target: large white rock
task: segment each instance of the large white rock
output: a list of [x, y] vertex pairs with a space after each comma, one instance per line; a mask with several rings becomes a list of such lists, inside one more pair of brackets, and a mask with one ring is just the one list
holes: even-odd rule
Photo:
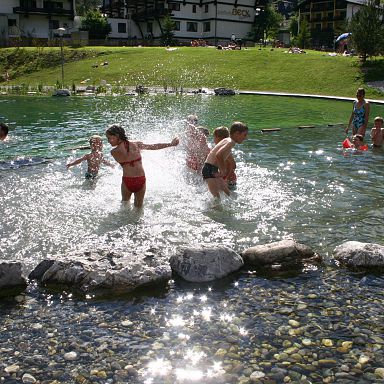
[[27, 284], [26, 280], [22, 273], [22, 267], [21, 263], [12, 261], [2, 260], [0, 258], [0, 289], [3, 289], [17, 287], [25, 287]]
[[201, 246], [197, 248], [188, 247], [179, 249], [177, 253], [170, 258], [171, 269], [184, 279], [191, 282], [206, 282], [222, 278], [235, 271], [241, 268], [244, 264], [241, 256], [229, 248], [223, 246], [213, 247]]
[[266, 266], [275, 264], [294, 265], [299, 264], [305, 261], [318, 261], [319, 258], [310, 247], [299, 243], [291, 239], [287, 239], [281, 241], [255, 246], [247, 249], [241, 254], [244, 260], [245, 264], [248, 264], [260, 266]]
[[50, 259], [44, 260], [33, 270], [29, 276], [31, 279], [35, 279], [44, 284], [62, 284], [67, 285], [85, 292], [90, 292], [100, 290], [112, 290], [115, 292], [130, 292], [137, 288], [162, 282], [171, 277], [171, 269], [167, 259], [162, 256], [148, 257], [130, 254], [122, 252], [114, 252], [103, 250], [97, 250], [97, 251], [78, 253]]
[[361, 267], [365, 268], [374, 267], [384, 267], [384, 246], [378, 244], [372, 243], [366, 243], [354, 241], [348, 241], [338, 246], [334, 250], [334, 255], [335, 259], [339, 261], [343, 265], [350, 267]]

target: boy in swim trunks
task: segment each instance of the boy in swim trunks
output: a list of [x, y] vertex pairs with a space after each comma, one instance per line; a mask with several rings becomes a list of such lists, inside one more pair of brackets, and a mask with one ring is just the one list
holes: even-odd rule
[[89, 141], [91, 150], [91, 152], [67, 164], [67, 169], [75, 165], [77, 165], [84, 161], [87, 161], [88, 167], [85, 177], [87, 179], [94, 179], [97, 177], [100, 167], [102, 163], [111, 167], [114, 167], [114, 165], [103, 157], [102, 149], [103, 147], [102, 140], [101, 136], [97, 135], [91, 136]]
[[371, 137], [373, 145], [373, 147], [381, 147], [383, 143], [384, 139], [384, 128], [382, 127], [383, 123], [383, 117], [379, 116], [374, 119], [374, 126], [371, 130]]
[[146, 189], [146, 179], [141, 156], [141, 150], [156, 150], [178, 145], [180, 141], [176, 137], [169, 143], [146, 144], [138, 141], [129, 141], [123, 128], [118, 125], [111, 125], [106, 131], [106, 135], [109, 142], [113, 148], [111, 154], [114, 158], [123, 167], [123, 175], [121, 187], [122, 199], [124, 201], [129, 201], [133, 193], [134, 195], [134, 206], [138, 208], [142, 207]]
[[[237, 180], [237, 179], [235, 171], [236, 167], [236, 163], [233, 157], [232, 153], [231, 152], [226, 160], [227, 175], [226, 179], [228, 186], [229, 190], [234, 190], [236, 186]], [[229, 130], [225, 127], [219, 127], [215, 129], [213, 133], [213, 137], [215, 145], [219, 143], [222, 140], [228, 137], [229, 137]]]
[[226, 180], [229, 175], [230, 169], [227, 169], [228, 165], [227, 160], [231, 153], [232, 148], [237, 144], [241, 143], [247, 138], [248, 128], [243, 122], [235, 122], [231, 125], [230, 132], [230, 136], [221, 140], [215, 146], [209, 153], [203, 168], [202, 171], [203, 178], [207, 183], [208, 189], [215, 198], [220, 198], [220, 192], [223, 192], [229, 196], [230, 192]]

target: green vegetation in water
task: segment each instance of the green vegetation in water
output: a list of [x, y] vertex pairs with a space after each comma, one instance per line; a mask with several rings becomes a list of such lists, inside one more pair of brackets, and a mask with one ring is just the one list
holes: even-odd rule
[[[202, 48], [180, 47], [171, 51], [161, 47], [93, 47], [77, 49], [65, 48], [65, 86], [70, 89], [72, 84], [78, 85], [83, 84], [98, 86], [109, 83], [113, 87], [142, 85], [148, 87], [161, 87], [168, 89], [225, 87], [244, 90], [299, 93], [353, 97], [358, 87], [365, 86], [368, 98], [384, 99], [383, 93], [371, 88], [367, 88], [365, 81], [383, 80], [382, 76], [383, 58], [377, 58], [371, 61], [362, 69], [357, 57], [329, 56], [326, 52], [310, 51], [303, 55], [288, 54], [286, 49], [250, 48], [233, 51], [225, 51], [212, 48]], [[11, 79], [1, 85], [17, 85], [23, 83], [33, 86], [40, 84], [53, 86], [61, 77], [60, 48], [23, 48], [16, 54], [14, 49], [5, 49], [0, 52], [0, 72], [8, 70]], [[25, 58], [16, 61], [18, 55]]]

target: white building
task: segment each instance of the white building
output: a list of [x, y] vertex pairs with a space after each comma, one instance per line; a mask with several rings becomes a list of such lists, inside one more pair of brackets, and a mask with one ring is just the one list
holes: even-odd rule
[[45, 41], [49, 40], [53, 38], [57, 28], [62, 27], [66, 29], [69, 36], [73, 26], [75, 11], [75, 0], [0, 0], [0, 44], [7, 45], [11, 45], [13, 40], [36, 41], [40, 40]]
[[188, 43], [192, 40], [203, 39], [212, 44], [224, 44], [228, 42], [233, 34], [239, 39], [246, 40], [255, 20], [256, 9], [260, 9], [260, 0], [174, 0], [170, 1], [164, 0], [103, 0], [102, 12], [107, 15], [112, 31], [109, 37], [123, 41], [150, 40], [158, 41], [162, 33], [161, 19], [169, 13], [176, 24], [174, 35], [179, 42]]

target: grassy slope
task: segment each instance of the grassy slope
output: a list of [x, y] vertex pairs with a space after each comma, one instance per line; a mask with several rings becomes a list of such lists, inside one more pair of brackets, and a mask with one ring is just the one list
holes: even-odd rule
[[[331, 57], [322, 52], [310, 51], [305, 55], [287, 54], [285, 49], [262, 49], [254, 48], [238, 51], [220, 51], [213, 48], [199, 48], [181, 47], [174, 51], [168, 51], [164, 48], [156, 47], [141, 48], [133, 47], [94, 47], [85, 49], [93, 52], [91, 57], [77, 62], [65, 62], [65, 83], [69, 86], [73, 83], [78, 84], [85, 79], [90, 79], [87, 84], [98, 85], [102, 79], [113, 85], [133, 85], [180, 87], [188, 88], [215, 87], [220, 86], [246, 90], [270, 91], [343, 96], [353, 97], [357, 87], [364, 86], [365, 79], [374, 80], [384, 80], [383, 72], [384, 58], [378, 59], [370, 63], [370, 70], [368, 74], [363, 74], [358, 64], [358, 59], [349, 57]], [[9, 84], [54, 85], [61, 77], [61, 66], [57, 66], [20, 76], [10, 81]], [[367, 97], [384, 99], [384, 94], [367, 88]], [[110, 64], [92, 69], [92, 65], [99, 64], [106, 61]], [[59, 53], [59, 48], [49, 48], [52, 52]], [[65, 48], [66, 56], [70, 54], [71, 49]], [[49, 54], [48, 48], [44, 51]]]

